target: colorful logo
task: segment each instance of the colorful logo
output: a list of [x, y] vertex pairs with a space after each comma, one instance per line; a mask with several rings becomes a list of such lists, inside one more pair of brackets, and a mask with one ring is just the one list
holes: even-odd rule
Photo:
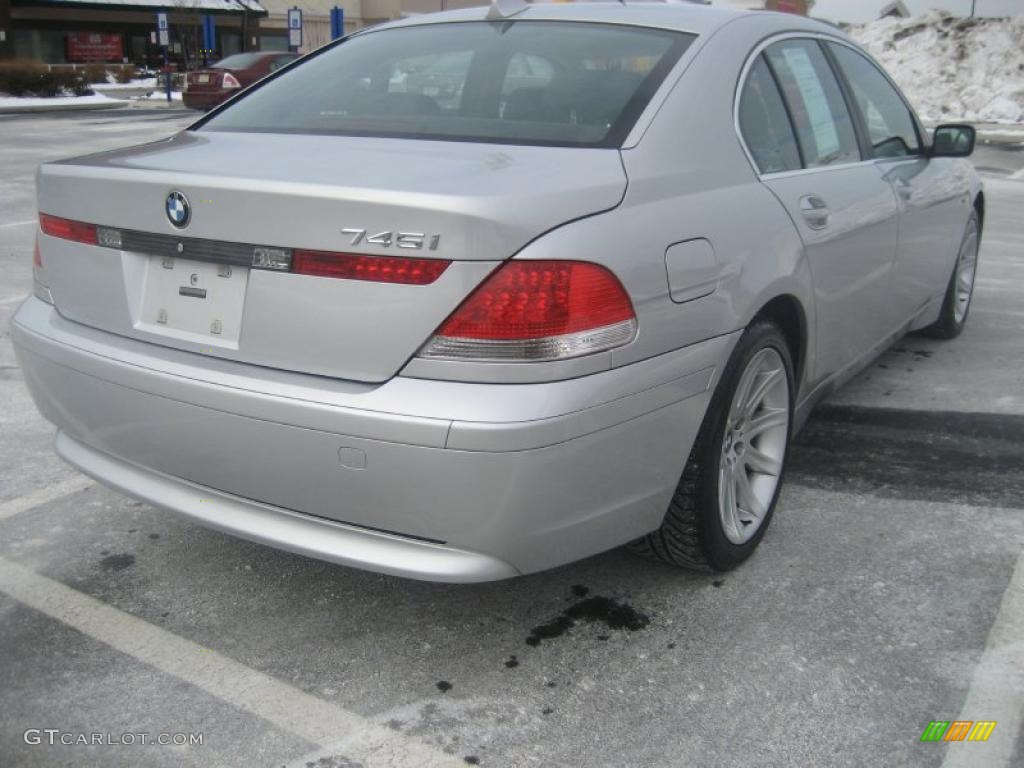
[[988, 741], [998, 721], [931, 721], [925, 729], [920, 739], [921, 742]]

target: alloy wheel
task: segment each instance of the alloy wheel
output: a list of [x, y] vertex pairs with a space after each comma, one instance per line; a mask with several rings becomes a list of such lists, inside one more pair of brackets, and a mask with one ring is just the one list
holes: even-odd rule
[[749, 362], [741, 377], [730, 406], [722, 447], [719, 475], [719, 511], [725, 536], [733, 544], [742, 545], [751, 539], [761, 527], [770, 508], [780, 481], [785, 455], [790, 423], [790, 407], [789, 384], [784, 361], [778, 351], [770, 346], [758, 352]]
[[968, 232], [961, 247], [956, 266], [954, 320], [958, 325], [964, 322], [968, 311], [973, 293], [977, 264], [978, 244], [978, 232], [976, 224]]

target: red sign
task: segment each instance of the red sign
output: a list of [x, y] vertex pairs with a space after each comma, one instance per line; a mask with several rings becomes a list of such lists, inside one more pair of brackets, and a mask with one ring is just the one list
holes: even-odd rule
[[120, 62], [123, 56], [123, 46], [122, 35], [115, 33], [99, 33], [77, 32], [75, 33], [67, 33], [66, 44], [67, 59], [72, 62], [98, 61], [103, 62]]

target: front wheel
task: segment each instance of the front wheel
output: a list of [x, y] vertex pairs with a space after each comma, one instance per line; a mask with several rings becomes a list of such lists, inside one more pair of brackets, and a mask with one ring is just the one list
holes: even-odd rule
[[780, 491], [791, 429], [795, 386], [792, 359], [786, 339], [776, 324], [758, 320], [744, 332], [726, 366], [660, 529], [632, 543], [633, 550], [679, 566], [726, 571], [737, 566], [753, 553], [769, 525]]

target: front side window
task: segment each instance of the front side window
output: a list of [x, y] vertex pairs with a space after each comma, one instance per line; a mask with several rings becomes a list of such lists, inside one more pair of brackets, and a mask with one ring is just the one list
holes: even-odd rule
[[908, 108], [896, 90], [872, 62], [860, 54], [844, 45], [829, 43], [830, 48], [849, 84], [865, 124], [874, 157], [879, 158], [900, 157], [919, 154], [920, 144], [914, 121]]
[[840, 87], [822, 50], [814, 40], [788, 39], [769, 46], [765, 51], [765, 55], [782, 89], [797, 135], [805, 165], [809, 168], [855, 162], [861, 159], [855, 130]]
[[291, 63], [297, 57], [291, 56], [279, 56], [272, 61], [269, 67], [269, 71], [275, 71]]
[[799, 169], [802, 165], [796, 140], [786, 109], [773, 77], [763, 57], [759, 56], [751, 69], [741, 94], [739, 109], [740, 128], [744, 139], [761, 173], [771, 173]]
[[515, 21], [498, 24], [486, 22], [439, 23], [387, 29], [357, 35], [312, 57], [261, 86], [199, 124], [198, 130], [375, 136], [571, 146], [619, 146], [665, 76], [693, 40], [693, 35], [649, 28], [576, 22]]

